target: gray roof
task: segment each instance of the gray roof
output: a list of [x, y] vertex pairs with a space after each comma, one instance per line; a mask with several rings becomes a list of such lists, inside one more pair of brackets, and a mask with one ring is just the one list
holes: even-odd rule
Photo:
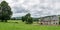
[[46, 16], [41, 18], [42, 21], [46, 21], [53, 20], [59, 20], [59, 19], [58, 15], [53, 15], [51, 16]]

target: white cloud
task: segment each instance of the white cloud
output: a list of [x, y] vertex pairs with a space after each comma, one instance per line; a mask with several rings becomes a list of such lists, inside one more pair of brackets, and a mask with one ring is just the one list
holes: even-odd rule
[[27, 14], [28, 13], [16, 13], [15, 15], [14, 13], [12, 17], [21, 17]]
[[2, 0], [0, 0], [1, 3]]
[[[60, 0], [6, 0], [9, 4], [11, 7], [14, 14], [12, 15], [15, 16], [22, 16], [17, 14], [19, 13], [15, 14], [16, 11], [19, 11], [19, 9], [24, 9], [32, 14], [32, 17], [37, 17], [49, 15], [56, 15], [60, 14]], [[26, 14], [24, 13], [21, 15]], [[24, 10], [22, 11], [24, 12]], [[0, 0], [0, 1], [1, 1], [2, 0]], [[15, 9], [15, 7], [16, 7], [16, 8]], [[27, 12], [26, 11], [26, 13], [27, 13]]]

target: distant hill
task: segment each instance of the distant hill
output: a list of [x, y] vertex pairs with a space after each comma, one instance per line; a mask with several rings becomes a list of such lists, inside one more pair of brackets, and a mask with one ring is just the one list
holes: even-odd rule
[[11, 19], [17, 20], [21, 20], [21, 17], [12, 17]]

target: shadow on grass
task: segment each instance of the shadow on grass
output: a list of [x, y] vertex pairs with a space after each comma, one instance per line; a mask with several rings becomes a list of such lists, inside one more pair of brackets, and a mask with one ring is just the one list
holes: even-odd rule
[[17, 23], [18, 25], [18, 22], [5, 22], [8, 23]]

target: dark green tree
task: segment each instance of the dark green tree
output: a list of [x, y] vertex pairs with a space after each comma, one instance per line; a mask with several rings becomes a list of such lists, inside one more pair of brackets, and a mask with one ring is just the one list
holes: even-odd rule
[[1, 5], [0, 3], [0, 20], [2, 15]]
[[27, 21], [28, 17], [29, 16], [31, 15], [29, 13], [24, 16], [22, 16], [22, 22]]
[[22, 22], [26, 21], [25, 20], [25, 16], [22, 16]]
[[26, 14], [26, 15], [22, 17], [22, 21], [24, 22], [25, 20], [26, 24], [32, 24], [33, 22], [33, 20], [30, 13]]
[[12, 12], [10, 7], [6, 1], [2, 1], [0, 5], [1, 7], [1, 12], [2, 10], [1, 15], [2, 13], [0, 20], [1, 18], [1, 22], [5, 22], [3, 21], [7, 22], [7, 20], [9, 20], [11, 18]]
[[27, 21], [27, 24], [32, 24], [33, 22], [32, 17], [29, 17]]
[[59, 17], [59, 26], [60, 24], [60, 15]]
[[28, 13], [27, 15], [26, 13], [25, 19], [27, 24], [32, 24], [33, 22], [32, 18], [30, 13]]

